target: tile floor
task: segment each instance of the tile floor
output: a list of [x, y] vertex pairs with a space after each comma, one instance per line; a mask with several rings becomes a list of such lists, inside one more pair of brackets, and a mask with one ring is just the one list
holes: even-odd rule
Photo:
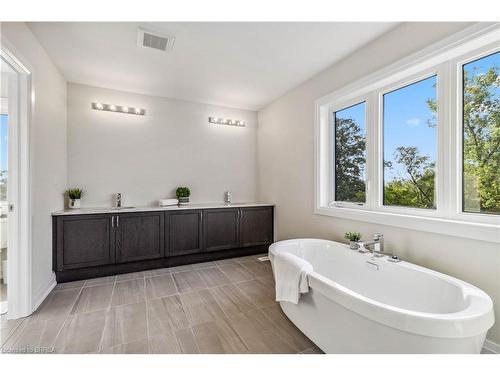
[[322, 353], [319, 349], [288, 320], [274, 300], [274, 283], [270, 263], [257, 261], [258, 255], [220, 261], [147, 271], [95, 279], [58, 284], [34, 314], [24, 319], [7, 321], [2, 316], [1, 327], [2, 353], [39, 350], [60, 353]]

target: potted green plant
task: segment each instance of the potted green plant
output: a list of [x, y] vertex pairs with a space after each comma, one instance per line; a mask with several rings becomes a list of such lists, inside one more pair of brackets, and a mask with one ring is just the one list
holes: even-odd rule
[[68, 198], [68, 207], [71, 209], [79, 209], [81, 206], [81, 200], [86, 194], [86, 193], [83, 189], [79, 188], [72, 188], [65, 191], [65, 194]]
[[350, 241], [350, 249], [357, 250], [358, 248], [358, 242], [361, 238], [361, 234], [358, 232], [346, 232], [344, 238]]
[[176, 190], [176, 195], [179, 201], [179, 204], [182, 205], [186, 205], [189, 203], [190, 189], [187, 187], [178, 187]]

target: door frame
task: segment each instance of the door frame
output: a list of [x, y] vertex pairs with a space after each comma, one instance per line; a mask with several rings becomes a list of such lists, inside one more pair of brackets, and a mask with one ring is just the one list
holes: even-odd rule
[[33, 310], [32, 291], [31, 217], [31, 210], [30, 167], [31, 163], [30, 146], [30, 123], [32, 112], [32, 77], [31, 72], [11, 51], [10, 46], [6, 46], [6, 42], [3, 38], [0, 48], [0, 57], [17, 72], [17, 85], [14, 85], [15, 95], [14, 105], [9, 95], [9, 121], [12, 113], [17, 126], [9, 127], [9, 150], [8, 204], [13, 206], [13, 212], [9, 210], [8, 223], [8, 255], [7, 259], [8, 269], [8, 306], [7, 319], [14, 319], [31, 314]]

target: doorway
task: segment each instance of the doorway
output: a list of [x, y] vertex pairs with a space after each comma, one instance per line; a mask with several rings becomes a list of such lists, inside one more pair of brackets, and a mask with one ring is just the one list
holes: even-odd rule
[[5, 46], [3, 39], [0, 51], [0, 226], [0, 311], [2, 318], [13, 319], [28, 315], [32, 312], [31, 281], [31, 261], [30, 244], [31, 232], [29, 222], [29, 211], [30, 207], [29, 194], [29, 122], [31, 103], [30, 73], [25, 67]]

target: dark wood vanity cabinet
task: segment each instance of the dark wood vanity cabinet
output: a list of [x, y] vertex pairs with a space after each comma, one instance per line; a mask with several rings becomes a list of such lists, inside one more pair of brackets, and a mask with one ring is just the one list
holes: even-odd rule
[[186, 255], [196, 253], [203, 251], [202, 234], [202, 211], [198, 210], [184, 210], [180, 211], [165, 212], [165, 229], [166, 237], [167, 255], [171, 256]]
[[119, 263], [158, 258], [165, 256], [164, 225], [164, 212], [139, 212], [137, 213], [128, 213], [116, 215], [114, 221], [116, 252], [116, 262]]
[[69, 281], [185, 264], [209, 261], [266, 252], [273, 239], [273, 206], [248, 206], [201, 209], [187, 209], [156, 211], [125, 212], [94, 214], [73, 214], [53, 216], [53, 265], [58, 283]]
[[239, 216], [240, 212], [238, 208], [225, 208], [219, 209], [204, 210], [203, 225], [204, 251], [217, 251], [235, 248], [239, 247]]
[[240, 230], [240, 247], [245, 247], [269, 244], [273, 242], [273, 223], [274, 219], [273, 214], [273, 207], [263, 206], [265, 207], [248, 207], [240, 208], [240, 222], [239, 226]]
[[114, 233], [111, 220], [111, 215], [99, 215], [84, 215], [66, 216], [58, 217], [54, 224], [54, 229], [55, 269], [59, 271], [94, 266], [110, 264], [114, 263], [115, 259], [114, 242]]

